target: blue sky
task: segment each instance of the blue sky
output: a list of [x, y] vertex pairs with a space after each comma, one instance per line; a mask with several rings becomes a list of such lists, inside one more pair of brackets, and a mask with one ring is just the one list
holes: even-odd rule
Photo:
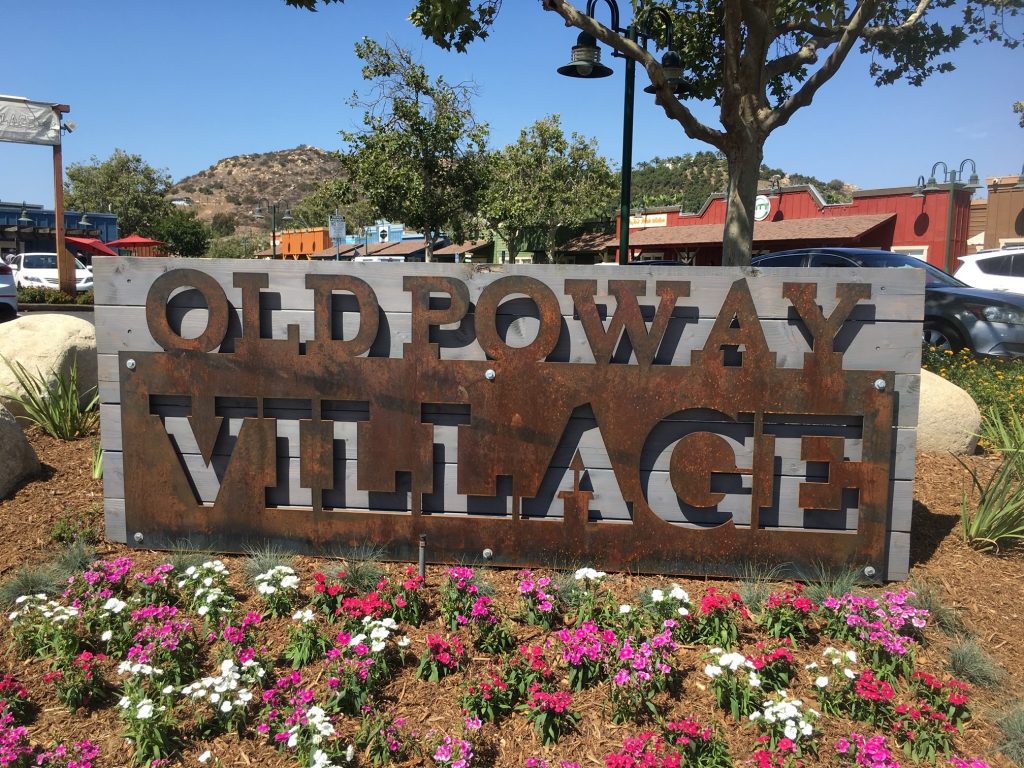
[[[595, 82], [559, 77], [554, 70], [566, 62], [576, 34], [534, 0], [507, 0], [491, 38], [463, 55], [445, 52], [425, 41], [406, 19], [412, 0], [353, 0], [312, 13], [288, 7], [280, 0], [33, 0], [4, 4], [3, 72], [0, 93], [69, 104], [78, 129], [64, 140], [64, 165], [108, 158], [116, 147], [135, 153], [178, 180], [231, 155], [277, 150], [308, 144], [328, 149], [341, 149], [339, 129], [359, 127], [361, 112], [345, 103], [354, 90], [365, 90], [352, 45], [364, 35], [397, 43], [418, 52], [430, 71], [454, 82], [474, 80], [479, 92], [472, 105], [479, 119], [490, 123], [492, 148], [514, 141], [520, 129], [548, 114], [560, 113], [564, 128], [597, 138], [602, 153], [618, 164], [621, 155], [623, 63], [604, 54], [617, 75]], [[982, 176], [1018, 174], [1024, 161], [1024, 135], [1010, 106], [1024, 97], [1019, 74], [1024, 68], [1024, 51], [967, 44], [957, 56], [958, 71], [930, 78], [920, 89], [900, 84], [880, 89], [871, 84], [864, 58], [852, 59], [814, 101], [767, 141], [765, 163], [828, 180], [839, 177], [862, 188], [911, 185], [938, 160], [954, 166], [971, 157]], [[41, 146], [0, 143], [0, 200], [53, 204], [51, 149]], [[648, 83], [642, 70], [638, 73], [633, 162], [711, 149], [690, 139], [640, 90]], [[695, 112], [703, 121], [718, 125], [713, 105], [696, 105]]]

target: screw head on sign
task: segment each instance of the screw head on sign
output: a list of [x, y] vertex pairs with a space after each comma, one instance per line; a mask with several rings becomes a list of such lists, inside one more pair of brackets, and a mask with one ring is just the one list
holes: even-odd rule
[[879, 391], [884, 391], [887, 386], [886, 381], [880, 378], [875, 380], [874, 387]]
[[133, 359], [128, 359], [126, 362], [126, 367], [130, 370], [134, 370], [136, 367], [136, 361]]
[[143, 534], [140, 532], [136, 532], [133, 537], [135, 543], [140, 544], [143, 542], [144, 538]]
[[496, 376], [496, 372], [492, 369], [486, 370], [484, 375], [486, 380], [491, 381], [495, 380]]
[[482, 553], [483, 560], [491, 560], [494, 555], [493, 550], [489, 548], [485, 548]]
[[876, 574], [876, 569], [872, 566], [868, 565], [863, 570], [865, 577], [870, 578], [874, 578]]

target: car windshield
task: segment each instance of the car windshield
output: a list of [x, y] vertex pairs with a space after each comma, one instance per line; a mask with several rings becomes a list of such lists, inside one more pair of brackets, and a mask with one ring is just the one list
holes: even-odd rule
[[34, 254], [32, 255], [26, 255], [24, 259], [24, 267], [30, 269], [56, 269], [56, 254]]
[[885, 261], [879, 265], [894, 268], [917, 268], [924, 269], [926, 273], [926, 287], [932, 288], [941, 287], [966, 287], [966, 284], [934, 266], [920, 259], [910, 256], [902, 257], [894, 254], [886, 257]]

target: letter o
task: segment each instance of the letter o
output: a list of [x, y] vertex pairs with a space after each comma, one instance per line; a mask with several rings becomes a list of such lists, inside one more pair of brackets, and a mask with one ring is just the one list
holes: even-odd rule
[[[177, 269], [165, 273], [156, 279], [150, 287], [146, 301], [146, 317], [151, 336], [165, 351], [180, 350], [210, 352], [219, 346], [227, 333], [229, 313], [229, 304], [223, 289], [212, 276], [195, 269]], [[190, 287], [201, 292], [206, 302], [208, 311], [207, 324], [203, 333], [196, 338], [188, 339], [183, 337], [172, 329], [167, 319], [167, 303], [172, 292], [182, 287]]]
[[[476, 305], [475, 324], [478, 341], [489, 358], [514, 362], [535, 362], [545, 359], [556, 347], [561, 331], [561, 313], [557, 297], [547, 285], [537, 279], [526, 276], [509, 276], [498, 279], [483, 289]], [[510, 347], [497, 331], [497, 310], [503, 299], [512, 294], [522, 294], [532, 300], [538, 309], [540, 325], [536, 338], [529, 344], [523, 347]]]

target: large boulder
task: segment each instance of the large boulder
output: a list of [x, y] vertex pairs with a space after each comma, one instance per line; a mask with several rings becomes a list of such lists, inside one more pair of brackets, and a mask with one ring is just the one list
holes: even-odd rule
[[40, 464], [34, 450], [26, 438], [21, 426], [17, 422], [9, 410], [0, 405], [0, 499], [5, 498], [22, 480], [35, 476], [40, 471]]
[[948, 452], [958, 455], [968, 455], [974, 453], [980, 431], [982, 417], [979, 409], [971, 396], [962, 389], [941, 377], [926, 370], [922, 370], [917, 438], [917, 451], [922, 452]]
[[[31, 313], [0, 325], [0, 356], [13, 363], [18, 362], [31, 374], [42, 374], [52, 384], [55, 375], [69, 376], [72, 364], [77, 361], [78, 388], [81, 396], [97, 386], [97, 363], [95, 329], [91, 323], [75, 316], [45, 313]], [[9, 366], [0, 359], [0, 404], [6, 407], [16, 416], [24, 416], [24, 410], [9, 396], [25, 394]]]

